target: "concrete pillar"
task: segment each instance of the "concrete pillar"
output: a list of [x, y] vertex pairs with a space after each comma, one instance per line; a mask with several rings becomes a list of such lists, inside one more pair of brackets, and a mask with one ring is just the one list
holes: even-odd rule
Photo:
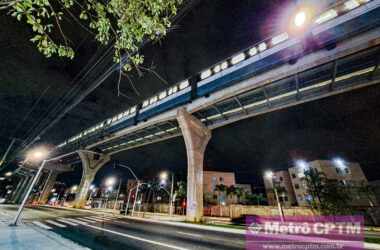
[[83, 172], [82, 177], [74, 203], [74, 207], [78, 208], [82, 208], [85, 206], [90, 186], [93, 181], [98, 170], [106, 164], [110, 159], [109, 155], [100, 154], [96, 154], [86, 151], [77, 151], [81, 159]]
[[203, 166], [205, 149], [211, 137], [211, 131], [200, 121], [190, 114], [183, 108], [178, 110], [177, 117], [184, 139], [186, 145], [188, 165], [187, 188], [187, 198], [186, 219], [187, 221], [198, 222], [202, 220], [203, 214]]
[[16, 200], [16, 203], [20, 203], [25, 196], [27, 192], [29, 186], [32, 184], [33, 180], [33, 176], [28, 176], [26, 179], [25, 185], [23, 185], [23, 188], [19, 191], [21, 191], [18, 196]]
[[56, 181], [57, 175], [58, 177], [59, 172], [51, 170], [48, 175], [47, 180], [45, 181], [43, 189], [38, 201], [39, 204], [46, 204], [48, 200], [50, 193], [53, 188]]

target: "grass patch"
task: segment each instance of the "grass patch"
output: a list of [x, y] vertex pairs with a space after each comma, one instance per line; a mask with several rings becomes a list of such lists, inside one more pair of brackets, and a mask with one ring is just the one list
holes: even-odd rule
[[365, 237], [365, 242], [370, 243], [380, 244], [380, 238], [375, 238]]

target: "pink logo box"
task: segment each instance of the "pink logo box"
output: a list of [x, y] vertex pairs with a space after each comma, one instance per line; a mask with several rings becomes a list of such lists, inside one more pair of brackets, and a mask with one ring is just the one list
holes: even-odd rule
[[246, 235], [246, 250], [279, 249], [285, 249], [294, 250], [298, 249], [317, 250], [338, 250], [360, 250], [364, 249], [364, 221], [363, 216], [294, 216], [284, 217], [283, 222], [279, 216], [247, 216], [246, 221], [247, 228]]

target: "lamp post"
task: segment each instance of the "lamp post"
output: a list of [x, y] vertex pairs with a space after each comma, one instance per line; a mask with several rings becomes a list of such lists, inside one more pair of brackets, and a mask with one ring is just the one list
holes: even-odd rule
[[[172, 216], [173, 212], [173, 200], [174, 184], [174, 175], [175, 174], [171, 173], [171, 188], [169, 200], [169, 215]], [[162, 172], [160, 175], [160, 180], [165, 183], [168, 178], [168, 173], [166, 172]]]
[[276, 186], [275, 185], [273, 179], [274, 181], [275, 176], [272, 171], [267, 171], [265, 174], [265, 178], [269, 179], [271, 181], [273, 188], [277, 204], [279, 213], [280, 214], [281, 222], [284, 222], [284, 216], [282, 206], [280, 202]]
[[[73, 154], [77, 152], [74, 152], [70, 153], [53, 158], [49, 159], [44, 159], [41, 164], [30, 186], [29, 187], [27, 192], [19, 208], [13, 221], [10, 225], [11, 226], [17, 226], [18, 221], [24, 207], [29, 197], [31, 192], [41, 173], [43, 169], [48, 162], [55, 161], [67, 156], [68, 156]], [[32, 152], [31, 156], [33, 160], [38, 161], [42, 160], [43, 158], [47, 157], [48, 153], [46, 150], [37, 150]]]

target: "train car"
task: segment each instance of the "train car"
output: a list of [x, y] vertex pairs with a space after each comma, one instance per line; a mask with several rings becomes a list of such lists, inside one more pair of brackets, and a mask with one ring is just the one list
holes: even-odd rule
[[180, 83], [173, 86], [157, 95], [154, 96], [144, 101], [137, 117], [137, 121], [141, 122], [146, 120], [151, 117], [171, 109], [178, 106], [182, 105], [191, 101], [191, 86], [189, 80], [185, 80]]
[[[335, 7], [324, 12], [316, 18], [309, 31], [305, 32], [305, 36], [299, 37], [291, 37], [285, 33], [262, 42], [211, 68], [204, 71], [199, 74], [199, 81], [197, 84], [197, 92], [198, 96], [206, 96], [218, 90], [232, 85], [237, 82], [261, 73], [288, 62], [295, 58], [299, 57], [306, 53], [310, 53], [316, 50], [327, 46], [342, 40], [352, 35], [357, 34], [371, 28], [378, 26], [380, 22], [380, 14], [379, 1], [373, 1], [360, 6], [359, 1], [347, 1], [353, 3]], [[317, 47], [307, 46], [305, 41], [311, 41]]]

